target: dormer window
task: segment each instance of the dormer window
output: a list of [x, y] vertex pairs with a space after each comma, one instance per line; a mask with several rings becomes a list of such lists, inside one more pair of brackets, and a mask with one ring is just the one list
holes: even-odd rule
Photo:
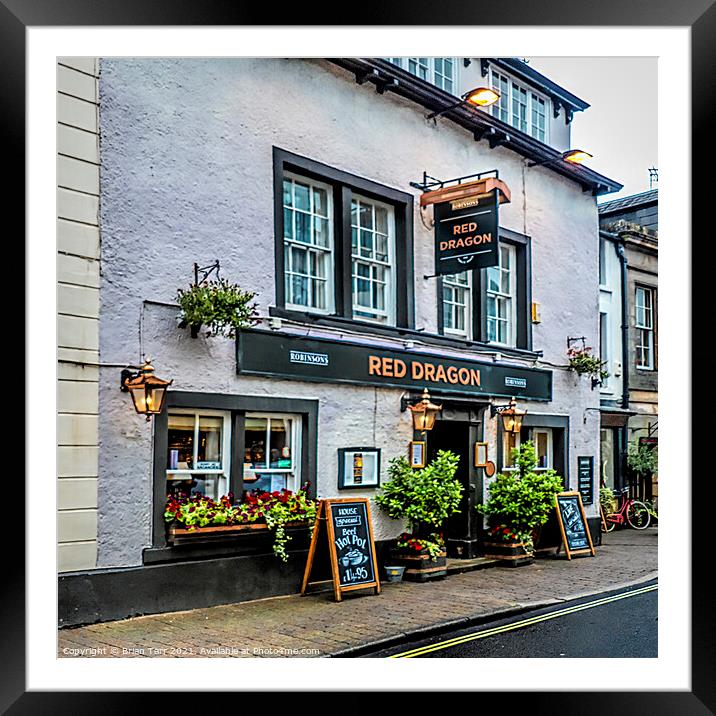
[[451, 57], [393, 57], [387, 59], [394, 64], [421, 79], [425, 80], [450, 93], [456, 94], [456, 79], [457, 58]]
[[490, 79], [491, 87], [501, 95], [499, 101], [492, 106], [491, 110], [493, 115], [502, 121], [544, 143], [549, 143], [547, 117], [550, 100], [546, 97], [519, 83], [508, 75], [497, 71], [490, 67]]

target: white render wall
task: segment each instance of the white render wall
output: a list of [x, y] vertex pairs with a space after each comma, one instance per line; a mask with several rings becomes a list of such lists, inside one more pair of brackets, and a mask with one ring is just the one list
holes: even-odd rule
[[58, 567], [60, 572], [91, 569], [96, 563], [98, 460], [98, 381], [100, 250], [98, 207], [99, 195], [99, 160], [97, 102], [97, 60], [93, 58], [59, 58], [57, 65], [57, 223], [58, 445], [57, 450], [58, 472], [57, 492], [58, 508]]
[[[177, 288], [189, 285], [194, 261], [204, 266], [219, 258], [222, 275], [257, 293], [262, 317], [275, 302], [272, 151], [273, 145], [406, 192], [424, 171], [441, 179], [496, 168], [512, 190], [512, 203], [501, 209], [501, 226], [532, 236], [533, 300], [540, 302], [542, 323], [534, 326], [534, 348], [544, 351], [545, 367], [566, 366], [566, 336], [583, 335], [596, 342], [598, 326], [598, 241], [596, 200], [579, 186], [543, 168], [526, 168], [524, 159], [503, 148], [493, 149], [447, 121], [425, 122], [425, 109], [391, 94], [378, 95], [371, 85], [356, 85], [353, 76], [322, 60], [240, 59], [106, 59], [100, 65], [102, 275], [101, 280], [100, 347], [103, 363], [137, 363], [141, 315], [143, 352], [153, 359], [158, 376], [172, 379], [175, 390], [319, 399], [318, 496], [336, 495], [338, 447], [371, 443], [383, 448], [383, 478], [389, 457], [404, 453], [412, 434], [409, 415], [399, 412], [399, 390], [294, 382], [236, 375], [234, 343], [224, 338], [192, 338], [175, 324], [176, 308], [144, 302], [175, 303]], [[119, 368], [100, 368], [100, 418], [98, 566], [140, 565], [142, 548], [151, 545], [153, 424], [136, 415], [126, 394], [119, 390]], [[554, 370], [554, 402], [525, 404], [530, 413], [570, 415], [571, 479], [576, 486], [576, 455], [598, 455], [598, 391], [590, 391], [588, 380], [558, 368]], [[432, 233], [421, 225], [415, 195], [416, 327], [437, 333], [436, 282], [422, 277], [433, 272]], [[395, 536], [402, 525], [385, 520], [374, 507], [377, 540]], [[346, 414], [350, 404], [361, 420]]]

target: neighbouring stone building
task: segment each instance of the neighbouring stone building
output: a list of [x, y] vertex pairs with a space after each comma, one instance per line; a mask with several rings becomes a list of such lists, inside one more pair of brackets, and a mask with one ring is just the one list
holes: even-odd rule
[[[599, 219], [596, 197], [622, 187], [591, 169], [565, 161], [573, 118], [589, 105], [519, 60], [486, 58], [284, 59], [77, 58], [58, 61], [59, 503], [60, 623], [70, 624], [296, 592], [305, 560], [306, 540], [296, 536], [286, 565], [273, 557], [266, 535], [246, 535], [229, 543], [179, 547], [168, 542], [163, 516], [166, 493], [188, 484], [211, 496], [308, 484], [314, 497], [375, 496], [377, 486], [338, 486], [345, 449], [376, 450], [381, 481], [392, 457], [405, 453], [414, 433], [406, 406], [426, 388], [444, 409], [428, 439], [428, 457], [441, 447], [457, 451], [465, 490], [463, 509], [448, 525], [447, 547], [454, 558], [480, 554], [484, 523], [474, 508], [485, 496], [490, 479], [473, 462], [473, 444], [484, 441], [497, 470], [510, 469], [509, 447], [533, 438], [542, 466], [558, 469], [566, 488], [583, 490], [590, 529], [598, 535], [598, 481], [578, 483], [578, 464], [599, 465], [600, 391], [567, 368], [567, 338], [582, 335], [595, 346], [599, 338]], [[419, 204], [428, 184], [479, 175], [493, 173], [512, 195], [499, 209], [499, 263], [489, 268], [436, 277], [433, 213]], [[194, 281], [194, 266], [210, 267], [218, 259], [220, 275], [255, 293], [261, 322], [233, 340], [192, 334], [178, 325], [177, 291]], [[145, 422], [120, 387], [121, 371], [139, 364], [149, 356], [159, 377], [172, 380], [164, 413]], [[521, 434], [504, 434], [494, 409], [514, 397], [526, 413]], [[392, 366], [411, 361], [436, 367], [409, 381], [393, 370], [368, 371], [364, 360], [376, 355]], [[488, 85], [500, 93], [499, 103], [483, 110], [459, 101], [464, 91]], [[378, 551], [404, 527], [372, 509]], [[477, 370], [482, 378], [468, 387], [459, 370]], [[629, 390], [649, 390], [634, 380]]]
[[[602, 387], [601, 466], [607, 485], [618, 489], [626, 486], [629, 480], [625, 463], [628, 447], [643, 444], [657, 445], [658, 434], [658, 188], [602, 203], [599, 207], [601, 248], [600, 259], [600, 342], [602, 358], [607, 361], [614, 376], [609, 378]], [[656, 476], [633, 488], [640, 497], [651, 499], [659, 496]]]

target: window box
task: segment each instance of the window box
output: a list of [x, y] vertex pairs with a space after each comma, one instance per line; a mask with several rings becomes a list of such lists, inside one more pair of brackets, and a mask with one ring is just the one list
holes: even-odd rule
[[[265, 532], [269, 530], [268, 525], [262, 522], [238, 525], [228, 525], [197, 527], [191, 529], [181, 526], [181, 523], [175, 522], [168, 527], [167, 541], [170, 546], [177, 546], [187, 544], [194, 544], [219, 541], [261, 531]], [[286, 523], [286, 528], [310, 527], [310, 521], [303, 520]]]

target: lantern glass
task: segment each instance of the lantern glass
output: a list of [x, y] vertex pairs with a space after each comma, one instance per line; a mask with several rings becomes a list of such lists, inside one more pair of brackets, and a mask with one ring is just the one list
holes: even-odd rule
[[146, 414], [157, 414], [161, 413], [166, 393], [166, 386], [155, 386], [147, 385], [146, 392]]
[[436, 405], [431, 402], [427, 389], [424, 389], [422, 400], [416, 405], [409, 406], [412, 415], [414, 431], [422, 432], [429, 431], [433, 428], [438, 412], [442, 409], [442, 405]]

